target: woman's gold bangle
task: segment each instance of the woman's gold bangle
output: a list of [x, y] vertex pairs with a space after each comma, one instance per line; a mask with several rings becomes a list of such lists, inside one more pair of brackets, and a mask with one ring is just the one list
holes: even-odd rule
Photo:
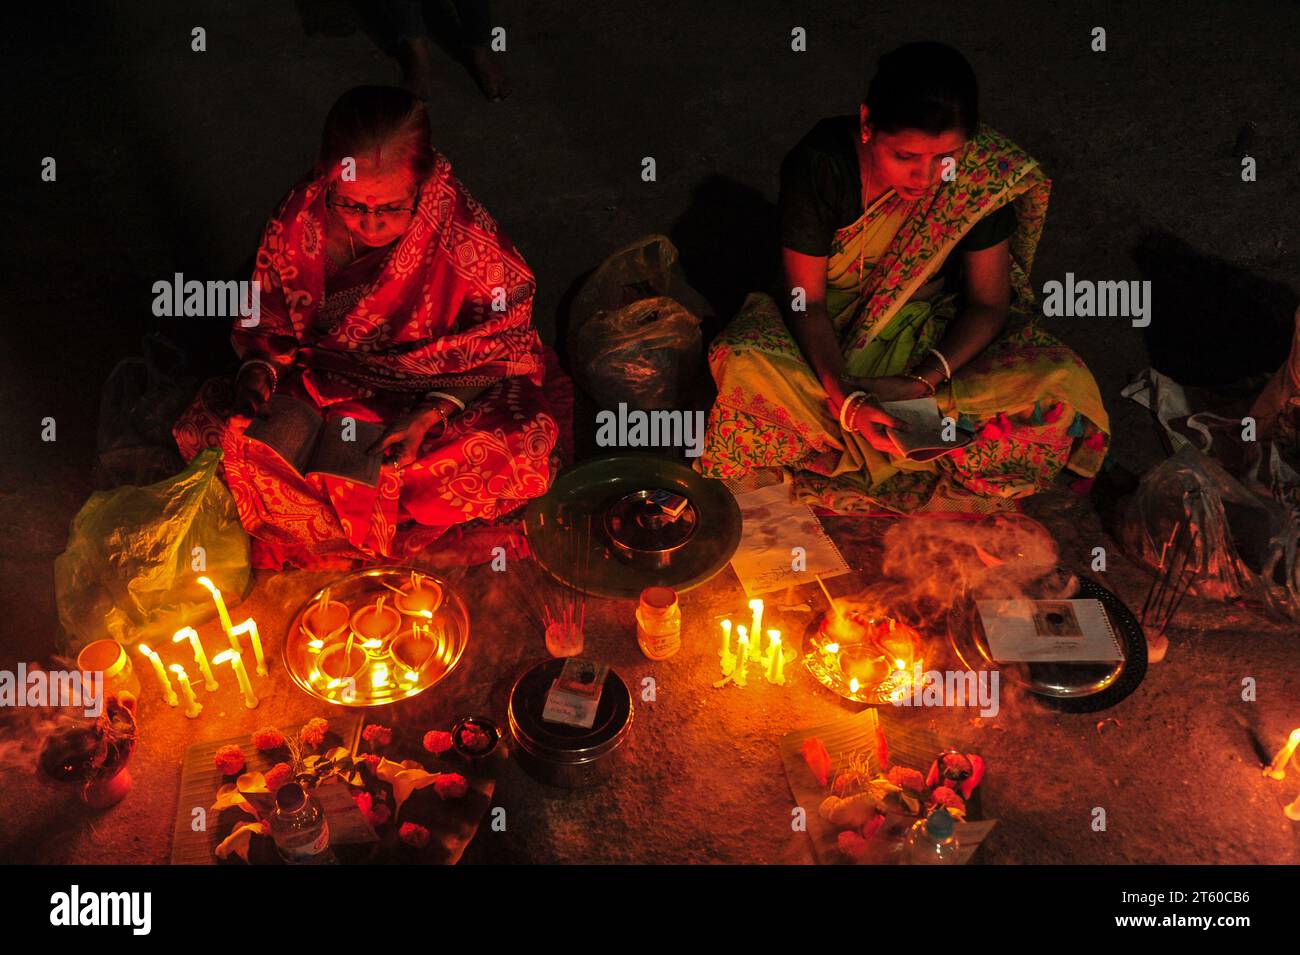
[[927, 397], [934, 396], [937, 392], [937, 388], [927, 379], [920, 375], [914, 374], [904, 374], [903, 377], [922, 383], [927, 389]]

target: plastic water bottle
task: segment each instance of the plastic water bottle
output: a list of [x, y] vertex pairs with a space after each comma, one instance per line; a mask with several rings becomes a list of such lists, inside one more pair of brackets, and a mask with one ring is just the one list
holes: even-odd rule
[[938, 808], [926, 819], [920, 820], [911, 828], [905, 840], [904, 863], [916, 865], [934, 865], [957, 864], [959, 847], [955, 832], [955, 821], [945, 808]]
[[288, 783], [276, 792], [276, 810], [270, 821], [272, 837], [281, 857], [289, 864], [329, 864], [335, 861], [330, 846], [329, 830], [325, 815], [317, 799], [297, 783]]

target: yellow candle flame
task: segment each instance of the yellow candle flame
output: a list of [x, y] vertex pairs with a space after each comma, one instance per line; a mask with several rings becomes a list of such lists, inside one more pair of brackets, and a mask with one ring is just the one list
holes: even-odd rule
[[857, 678], [850, 678], [849, 688], [851, 693], [857, 693], [860, 685]]

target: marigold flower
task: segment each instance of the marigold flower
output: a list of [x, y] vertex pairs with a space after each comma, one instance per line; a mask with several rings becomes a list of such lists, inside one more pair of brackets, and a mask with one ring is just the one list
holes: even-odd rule
[[925, 777], [918, 771], [910, 768], [899, 766], [894, 766], [887, 775], [888, 781], [903, 789], [919, 793], [923, 792], [925, 788]]
[[940, 807], [946, 809], [953, 815], [961, 819], [965, 818], [966, 805], [961, 796], [954, 790], [946, 786], [934, 788], [930, 798], [932, 809]]
[[253, 733], [251, 739], [252, 744], [258, 751], [263, 752], [275, 750], [284, 746], [286, 742], [284, 734], [280, 731], [272, 727], [264, 727]]
[[405, 844], [414, 848], [423, 848], [428, 844], [430, 837], [429, 829], [414, 823], [408, 822], [401, 825], [399, 829], [399, 838]]
[[391, 745], [393, 738], [393, 732], [390, 728], [375, 724], [371, 724], [365, 728], [362, 735], [364, 740], [375, 747], [381, 748]]
[[386, 824], [391, 819], [391, 811], [385, 802], [375, 803], [372, 794], [368, 792], [361, 792], [354, 797], [354, 801], [372, 827], [378, 828]]
[[431, 730], [423, 737], [423, 745], [426, 750], [437, 755], [443, 755], [452, 748], [453, 743], [451, 733], [447, 731]]
[[268, 792], [274, 793], [281, 787], [293, 780], [293, 772], [289, 764], [282, 762], [277, 764], [265, 773], [265, 780]]
[[223, 775], [229, 776], [236, 775], [242, 771], [246, 764], [246, 758], [241, 746], [230, 744], [220, 747], [216, 752], [214, 758], [214, 764]]
[[325, 718], [311, 718], [302, 728], [299, 735], [302, 743], [310, 747], [319, 746], [324, 741], [329, 725]]
[[837, 845], [840, 851], [855, 862], [861, 862], [865, 860], [869, 849], [869, 842], [855, 830], [846, 830], [840, 832], [837, 837]]
[[459, 774], [452, 773], [440, 775], [433, 785], [436, 793], [442, 800], [462, 798], [468, 790], [468, 782], [465, 777]]

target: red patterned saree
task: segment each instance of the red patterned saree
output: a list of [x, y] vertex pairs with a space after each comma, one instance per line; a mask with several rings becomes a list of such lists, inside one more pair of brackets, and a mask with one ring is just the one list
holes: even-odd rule
[[301, 475], [266, 445], [243, 436], [249, 419], [231, 415], [234, 389], [231, 379], [209, 380], [173, 430], [186, 461], [204, 447], [219, 446], [224, 451], [224, 474], [253, 543], [256, 566], [346, 567], [360, 561], [410, 556], [471, 521], [492, 522], [549, 489], [560, 419], [572, 408], [567, 383], [550, 362], [530, 321], [535, 284], [531, 271], [492, 218], [453, 175], [450, 163], [438, 154], [434, 174], [422, 185], [411, 226], [397, 241], [335, 271], [325, 252], [326, 179], [308, 178], [292, 189], [265, 228], [253, 275], [260, 284], [260, 322], [246, 329], [238, 319], [231, 339], [240, 358], [271, 361], [279, 371], [279, 390], [362, 420], [388, 424], [429, 390], [481, 385], [488, 387], [467, 409], [427, 434], [415, 463], [399, 471], [385, 463], [376, 487], [318, 474]]

